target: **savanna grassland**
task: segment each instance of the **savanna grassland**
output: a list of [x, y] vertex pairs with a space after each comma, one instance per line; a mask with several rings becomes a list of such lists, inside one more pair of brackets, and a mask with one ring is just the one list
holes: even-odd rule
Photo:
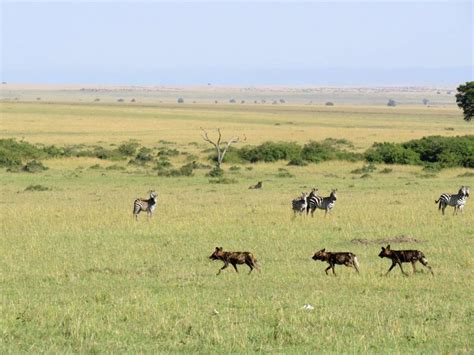
[[[37, 173], [0, 171], [1, 186], [0, 309], [0, 348], [2, 353], [47, 352], [245, 353], [250, 352], [325, 353], [471, 353], [473, 349], [473, 289], [472, 285], [474, 213], [474, 201], [468, 201], [463, 215], [453, 216], [451, 206], [443, 217], [434, 202], [442, 192], [456, 192], [462, 184], [474, 187], [473, 169], [453, 168], [428, 173], [421, 166], [379, 165], [367, 175], [356, 172], [365, 162], [332, 161], [304, 166], [287, 166], [287, 162], [222, 165], [231, 184], [209, 183], [208, 169], [196, 169], [193, 176], [159, 177], [151, 165], [134, 165], [125, 160], [112, 161], [90, 157], [71, 157], [41, 160], [50, 169]], [[0, 138], [15, 138], [37, 144], [103, 146], [111, 148], [131, 140], [152, 149], [177, 149], [179, 154], [169, 159], [177, 168], [193, 157], [203, 164], [212, 164], [208, 159], [210, 145], [202, 141], [200, 128], [221, 128], [225, 139], [235, 135], [248, 137], [245, 143], [255, 145], [268, 140], [307, 143], [310, 139], [343, 138], [351, 142], [353, 152], [362, 152], [378, 141], [401, 142], [430, 135], [454, 136], [474, 133], [454, 105], [427, 107], [415, 105], [388, 107], [379, 105], [225, 104], [13, 102], [1, 102]], [[383, 243], [378, 239], [393, 240], [391, 249], [418, 249], [424, 252], [435, 273], [434, 278], [419, 265], [419, 273], [413, 275], [410, 264], [403, 264], [410, 277], [403, 277], [398, 267], [385, 277], [391, 261], [377, 257]], [[292, 219], [291, 200], [315, 186], [326, 196], [333, 187], [339, 189], [336, 206], [328, 217], [318, 210], [314, 218], [303, 216]], [[247, 276], [247, 266], [239, 266], [239, 275], [230, 268], [215, 276], [222, 263], [207, 259], [217, 245], [227, 250], [254, 252], [262, 269]], [[322, 248], [356, 253], [362, 268], [359, 276], [350, 268], [336, 266], [337, 276], [325, 276], [326, 264], [310, 260], [314, 252]], [[158, 206], [150, 222], [143, 213], [136, 222], [132, 216], [133, 199], [146, 196], [150, 188], [159, 192]], [[264, 181], [262, 190], [247, 189], [258, 181]], [[27, 191], [31, 185], [41, 185], [47, 191]], [[314, 306], [313, 310], [303, 309], [305, 303]]]

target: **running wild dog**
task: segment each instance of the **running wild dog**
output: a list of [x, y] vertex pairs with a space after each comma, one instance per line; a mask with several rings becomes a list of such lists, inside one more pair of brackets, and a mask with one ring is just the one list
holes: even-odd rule
[[250, 269], [249, 274], [253, 271], [254, 268], [260, 271], [259, 267], [258, 267], [256, 259], [251, 252], [237, 252], [223, 251], [223, 247], [216, 247], [215, 250], [211, 256], [209, 256], [209, 259], [214, 260], [220, 260], [224, 262], [224, 266], [218, 271], [217, 276], [226, 268], [231, 264], [234, 268], [238, 274], [237, 264], [244, 264], [248, 265]]
[[134, 201], [133, 208], [133, 214], [135, 217], [137, 221], [138, 219], [138, 214], [142, 211], [146, 211], [148, 217], [151, 217], [156, 207], [157, 201], [157, 193], [154, 191], [150, 191], [150, 197], [147, 199], [138, 198]]
[[263, 186], [262, 182], [260, 181], [255, 185], [253, 185], [248, 188], [250, 189], [261, 189]]
[[402, 267], [402, 263], [412, 262], [411, 263], [415, 274], [417, 270], [415, 265], [418, 260], [423, 266], [428, 268], [434, 276], [432, 269], [428, 264], [428, 262], [425, 256], [421, 251], [415, 250], [391, 250], [390, 246], [389, 244], [386, 248], [382, 247], [380, 248], [382, 249], [378, 256], [382, 258], [386, 257], [392, 260], [392, 264], [391, 266], [385, 275], [386, 275], [398, 264], [401, 270], [404, 275], [408, 276], [408, 274], [404, 271]]
[[357, 273], [359, 273], [359, 264], [356, 255], [350, 252], [327, 252], [323, 249], [318, 251], [313, 255], [312, 260], [318, 260], [327, 262], [329, 265], [325, 270], [326, 274], [328, 274], [328, 270], [332, 269], [334, 275], [336, 275], [335, 270], [335, 265], [344, 265], [348, 267], [354, 267]]

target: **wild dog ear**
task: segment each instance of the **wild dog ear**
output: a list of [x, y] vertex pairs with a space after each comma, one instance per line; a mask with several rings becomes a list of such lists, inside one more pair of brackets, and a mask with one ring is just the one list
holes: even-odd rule
[[218, 250], [221, 251], [223, 250], [223, 247], [219, 247]]
[[383, 246], [381, 247], [382, 251], [385, 251], [385, 248]]
[[390, 250], [390, 245], [387, 245], [387, 248], [385, 249]]
[[324, 252], [325, 252], [325, 248], [324, 248], [319, 251]]

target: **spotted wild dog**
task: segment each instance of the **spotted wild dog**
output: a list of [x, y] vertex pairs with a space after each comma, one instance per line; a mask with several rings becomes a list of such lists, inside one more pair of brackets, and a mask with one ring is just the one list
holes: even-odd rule
[[359, 264], [356, 255], [350, 252], [327, 252], [323, 249], [318, 251], [313, 255], [312, 260], [318, 260], [327, 262], [329, 265], [325, 270], [326, 274], [328, 274], [328, 270], [332, 269], [334, 276], [335, 274], [335, 265], [344, 265], [348, 267], [354, 267], [357, 273], [359, 273]]
[[251, 252], [237, 252], [223, 251], [223, 247], [216, 247], [215, 250], [211, 256], [209, 256], [209, 259], [214, 260], [220, 260], [224, 262], [224, 266], [218, 271], [217, 275], [231, 264], [234, 268], [238, 274], [237, 264], [244, 264], [248, 265], [250, 269], [249, 274], [253, 271], [254, 268], [260, 271], [258, 266], [257, 261]]
[[386, 257], [392, 260], [392, 264], [391, 266], [385, 275], [386, 275], [398, 264], [401, 270], [404, 275], [408, 276], [408, 274], [404, 271], [402, 267], [402, 263], [411, 262], [413, 268], [414, 274], [417, 271], [415, 265], [418, 260], [423, 266], [428, 268], [434, 276], [431, 266], [428, 265], [428, 262], [425, 256], [421, 251], [415, 250], [391, 250], [390, 246], [389, 244], [386, 248], [382, 247], [380, 248], [382, 249], [378, 256], [382, 258]]
[[262, 181], [260, 181], [255, 185], [253, 185], [248, 188], [250, 189], [261, 189], [263, 186]]

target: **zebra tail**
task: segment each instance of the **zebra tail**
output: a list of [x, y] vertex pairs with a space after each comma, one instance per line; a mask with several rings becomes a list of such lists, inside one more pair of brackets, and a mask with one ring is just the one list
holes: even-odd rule
[[437, 204], [441, 199], [441, 198], [437, 200], [435, 200], [435, 204]]

